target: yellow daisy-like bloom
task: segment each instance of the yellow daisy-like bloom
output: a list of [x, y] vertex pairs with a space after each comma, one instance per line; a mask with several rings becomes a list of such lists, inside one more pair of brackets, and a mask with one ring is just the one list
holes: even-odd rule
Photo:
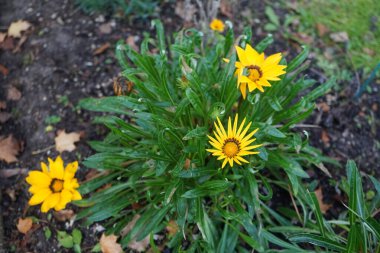
[[263, 87], [270, 87], [271, 85], [269, 81], [276, 81], [280, 80], [279, 76], [287, 72], [283, 69], [285, 69], [287, 65], [278, 65], [282, 57], [281, 53], [274, 54], [267, 57], [265, 57], [264, 53], [259, 54], [254, 48], [247, 44], [245, 50], [238, 46], [236, 46], [236, 50], [240, 61], [237, 61], [235, 64], [236, 69], [235, 74], [238, 78], [237, 85], [239, 87], [241, 92], [244, 99], [246, 98], [246, 94], [247, 86], [250, 93], [251, 92], [256, 89], [261, 90], [259, 91], [264, 92]]
[[259, 130], [257, 129], [248, 134], [247, 133], [250, 127], [252, 122], [249, 122], [247, 126], [243, 129], [246, 119], [243, 120], [238, 129], [238, 115], [236, 115], [234, 120], [233, 127], [231, 121], [231, 117], [229, 117], [228, 122], [228, 128], [226, 133], [225, 129], [217, 117], [218, 125], [214, 121], [214, 125], [217, 132], [213, 131], [215, 138], [208, 136], [210, 140], [209, 142], [213, 147], [213, 149], [207, 149], [207, 151], [212, 153], [213, 156], [218, 156], [217, 160], [224, 160], [221, 168], [224, 168], [227, 162], [229, 163], [232, 168], [234, 162], [240, 165], [244, 162], [245, 163], [250, 163], [242, 157], [244, 156], [260, 153], [252, 150], [263, 145], [253, 145], [251, 146], [249, 145], [257, 139], [251, 139], [251, 137]]
[[76, 190], [79, 186], [77, 179], [74, 176], [78, 168], [78, 163], [77, 161], [70, 163], [64, 169], [63, 159], [59, 156], [54, 161], [48, 157], [49, 165], [48, 167], [43, 161], [41, 164], [42, 171], [30, 171], [25, 181], [30, 184], [29, 192], [33, 194], [33, 195], [29, 201], [29, 205], [37, 205], [42, 203], [41, 207], [41, 211], [46, 212], [53, 208], [57, 211], [64, 209], [69, 202], [82, 199], [80, 193]]
[[210, 26], [211, 29], [215, 31], [222, 32], [224, 31], [225, 27], [225, 26], [222, 20], [218, 19], [213, 19], [209, 26]]

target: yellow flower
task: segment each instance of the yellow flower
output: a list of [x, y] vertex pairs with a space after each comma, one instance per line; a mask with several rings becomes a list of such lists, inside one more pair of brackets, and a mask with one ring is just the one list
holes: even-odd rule
[[250, 162], [241, 157], [253, 154], [258, 154], [259, 152], [255, 151], [254, 153], [252, 150], [261, 146], [262, 145], [256, 145], [248, 146], [257, 139], [250, 139], [259, 129], [256, 129], [247, 135], [247, 133], [250, 127], [252, 122], [251, 122], [243, 129], [246, 119], [242, 121], [238, 129], [238, 115], [236, 115], [233, 125], [232, 127], [231, 120], [229, 116], [228, 123], [228, 129], [226, 133], [225, 129], [217, 117], [218, 125], [214, 122], [215, 128], [217, 132], [213, 131], [215, 138], [208, 136], [210, 140], [209, 142], [213, 147], [215, 149], [207, 149], [208, 152], [212, 153], [213, 156], [218, 156], [217, 160], [224, 160], [221, 168], [224, 168], [227, 162], [229, 163], [232, 168], [234, 161], [241, 166], [241, 162], [248, 163]]
[[222, 32], [224, 31], [225, 26], [222, 20], [218, 19], [213, 19], [209, 26], [210, 26], [211, 29], [215, 31]]
[[250, 93], [257, 88], [260, 92], [264, 92], [263, 87], [270, 87], [271, 85], [269, 81], [276, 81], [280, 80], [279, 76], [287, 72], [283, 69], [285, 69], [287, 65], [278, 65], [282, 57], [281, 53], [274, 54], [267, 57], [265, 57], [264, 53], [259, 54], [254, 48], [247, 44], [245, 50], [238, 46], [236, 46], [236, 50], [240, 61], [237, 61], [235, 64], [236, 69], [235, 74], [238, 78], [237, 85], [240, 89], [241, 92], [244, 99], [246, 98], [246, 94], [247, 86]]
[[33, 195], [29, 201], [29, 205], [37, 205], [42, 203], [41, 208], [41, 212], [46, 212], [52, 208], [53, 208], [57, 211], [64, 209], [69, 202], [82, 199], [80, 193], [76, 190], [79, 186], [77, 179], [74, 176], [78, 168], [78, 163], [77, 161], [70, 163], [64, 168], [63, 160], [59, 155], [54, 162], [51, 158], [48, 158], [49, 166], [42, 162], [41, 163], [42, 172], [40, 171], [31, 171], [25, 181], [30, 184], [29, 192], [33, 194]]

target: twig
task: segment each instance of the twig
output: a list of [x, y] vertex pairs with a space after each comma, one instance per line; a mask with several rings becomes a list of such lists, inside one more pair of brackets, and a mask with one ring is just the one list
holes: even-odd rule
[[299, 220], [301, 224], [303, 224], [302, 219], [297, 206], [293, 197], [290, 186], [288, 186], [289, 193], [291, 198], [292, 202], [293, 205], [297, 214]]
[[34, 155], [42, 153], [51, 149], [55, 147], [54, 145], [48, 147], [38, 150], [34, 151], [30, 154]]
[[2, 208], [1, 204], [2, 202], [2, 187], [0, 187], [0, 253], [5, 253], [4, 244], [4, 238], [3, 221]]

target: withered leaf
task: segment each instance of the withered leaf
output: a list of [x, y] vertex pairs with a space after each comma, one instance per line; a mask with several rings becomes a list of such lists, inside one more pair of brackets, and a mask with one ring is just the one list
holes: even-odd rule
[[57, 151], [61, 153], [65, 151], [71, 152], [71, 151], [75, 150], [76, 146], [75, 147], [74, 143], [79, 141], [80, 139], [80, 133], [75, 132], [67, 133], [66, 134], [65, 130], [59, 130], [56, 138], [55, 139], [55, 146]]
[[18, 221], [17, 227], [18, 231], [24, 234], [25, 234], [32, 228], [33, 222], [31, 218], [24, 218], [26, 219], [19, 218]]
[[7, 91], [7, 99], [10, 100], [18, 101], [21, 97], [22, 95], [20, 91], [15, 87], [14, 86], [10, 86]]
[[16, 156], [20, 151], [21, 147], [19, 142], [11, 135], [7, 136], [9, 137], [0, 136], [0, 160], [2, 160], [6, 162], [6, 163], [10, 163], [18, 161], [18, 158], [17, 160]]
[[333, 206], [330, 204], [325, 204], [323, 201], [323, 194], [322, 189], [320, 186], [318, 189], [313, 192], [317, 195], [316, 196], [320, 207], [321, 212], [324, 214]]
[[31, 25], [28, 21], [22, 20], [18, 20], [18, 21], [11, 23], [11, 24], [8, 29], [8, 36], [13, 36], [11, 37], [17, 38], [21, 37], [21, 32], [28, 30], [31, 26]]
[[100, 246], [103, 253], [119, 253], [123, 252], [123, 251], [120, 244], [118, 243], [117, 242], [117, 236], [113, 235], [114, 234], [107, 236], [103, 233], [100, 240]]

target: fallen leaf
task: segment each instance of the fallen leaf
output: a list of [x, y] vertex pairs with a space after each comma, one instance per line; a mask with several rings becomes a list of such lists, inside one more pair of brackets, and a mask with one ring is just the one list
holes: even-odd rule
[[193, 3], [192, 5], [190, 1], [184, 0], [186, 1], [177, 1], [175, 8], [175, 14], [182, 18], [185, 22], [186, 23], [191, 23], [192, 19], [193, 21], [194, 16], [197, 11], [195, 6]]
[[317, 195], [316, 196], [320, 207], [321, 212], [324, 214], [334, 205], [330, 204], [325, 204], [323, 201], [323, 194], [322, 189], [320, 186], [318, 189], [313, 192]]
[[327, 146], [328, 146], [330, 142], [330, 138], [326, 130], [322, 130], [321, 137], [322, 142]]
[[330, 106], [325, 102], [320, 102], [322, 103], [318, 103], [317, 106], [318, 108], [324, 112], [329, 112], [330, 108]]
[[179, 228], [177, 224], [174, 220], [170, 220], [167, 226], [166, 227], [167, 232], [168, 230], [169, 235], [173, 236], [174, 235], [178, 232]]
[[0, 43], [2, 43], [5, 39], [7, 35], [6, 33], [1, 33], [0, 31]]
[[53, 212], [53, 217], [54, 215], [55, 219], [61, 222], [68, 221], [66, 220], [71, 220], [75, 214], [73, 210], [67, 209], [62, 210]]
[[8, 36], [11, 36], [15, 38], [20, 38], [21, 36], [21, 32], [25, 31], [31, 27], [31, 24], [27, 21], [22, 20], [18, 20], [18, 21], [11, 23], [11, 24], [8, 29]]
[[227, 0], [222, 0], [220, 3], [220, 12], [224, 15], [228, 17], [228, 18], [232, 20], [234, 17], [232, 11], [231, 5], [229, 1]]
[[186, 158], [184, 166], [184, 169], [187, 170], [189, 169], [191, 164], [191, 160], [187, 158]]
[[126, 39], [126, 43], [134, 50], [138, 52], [139, 51], [139, 47], [137, 46], [135, 42], [136, 42], [136, 37], [134, 36], [130, 36]]
[[4, 101], [0, 101], [0, 109], [6, 109], [6, 102]]
[[11, 50], [15, 47], [13, 38], [8, 36], [9, 37], [6, 37], [4, 41], [1, 43], [0, 44], [0, 48], [4, 49], [5, 50]]
[[20, 151], [21, 147], [18, 141], [11, 135], [10, 135], [6, 138], [0, 135], [0, 160], [2, 160], [8, 163], [8, 164], [14, 162], [18, 161], [18, 158], [17, 160], [16, 156]]
[[[129, 243], [128, 246], [128, 248], [135, 250], [140, 252], [145, 251], [149, 244], [149, 236], [146, 236], [143, 240], [139, 241], [136, 241], [136, 238], [132, 238]], [[125, 236], [127, 234], [132, 230], [135, 225], [137, 221], [140, 217], [140, 215], [136, 214], [130, 222], [123, 228], [121, 232], [120, 231], [121, 236]]]
[[33, 222], [31, 218], [24, 218], [26, 219], [19, 218], [18, 221], [17, 227], [18, 231], [24, 234], [25, 234], [32, 228]]
[[315, 41], [314, 40], [313, 36], [311, 36], [305, 33], [299, 32], [301, 33], [297, 33], [295, 34], [296, 36], [297, 37], [305, 43], [307, 44], [311, 44]]
[[10, 86], [7, 91], [7, 98], [8, 100], [12, 100], [16, 101], [20, 99], [22, 95], [20, 91], [15, 87], [14, 86]]
[[13, 169], [1, 169], [0, 172], [0, 178], [7, 178], [11, 177], [15, 175], [19, 175], [28, 174], [26, 173], [30, 170], [23, 168], [17, 168]]
[[7, 69], [4, 65], [0, 64], [0, 72], [5, 76], [7, 76], [9, 73], [8, 67]]
[[94, 51], [93, 55], [97, 55], [101, 54], [107, 50], [109, 47], [110, 49], [111, 44], [108, 42], [104, 44], [98, 48]]
[[6, 112], [0, 112], [0, 123], [5, 123], [11, 116], [11, 114]]
[[335, 33], [331, 33], [330, 36], [331, 39], [336, 42], [347, 42], [349, 40], [349, 36], [348, 36], [347, 32], [339, 32]]
[[103, 233], [100, 240], [100, 246], [103, 253], [119, 253], [123, 252], [121, 245], [116, 242], [117, 240], [117, 236], [113, 235], [114, 234], [107, 236]]
[[317, 23], [316, 26], [318, 34], [321, 37], [325, 35], [325, 34], [329, 32], [329, 29], [327, 28], [328, 27], [320, 23]]
[[65, 151], [71, 152], [71, 151], [75, 150], [76, 146], [75, 147], [74, 143], [79, 141], [80, 139], [80, 133], [75, 132], [67, 133], [66, 134], [65, 130], [59, 130], [57, 136], [55, 139], [55, 146], [57, 151], [61, 153]]
[[16, 200], [16, 194], [14, 189], [7, 188], [5, 191], [9, 197], [10, 197], [13, 202], [17, 201]]
[[99, 26], [99, 29], [100, 33], [105, 34], [110, 34], [112, 31], [112, 27], [110, 22], [108, 23], [106, 23]]

